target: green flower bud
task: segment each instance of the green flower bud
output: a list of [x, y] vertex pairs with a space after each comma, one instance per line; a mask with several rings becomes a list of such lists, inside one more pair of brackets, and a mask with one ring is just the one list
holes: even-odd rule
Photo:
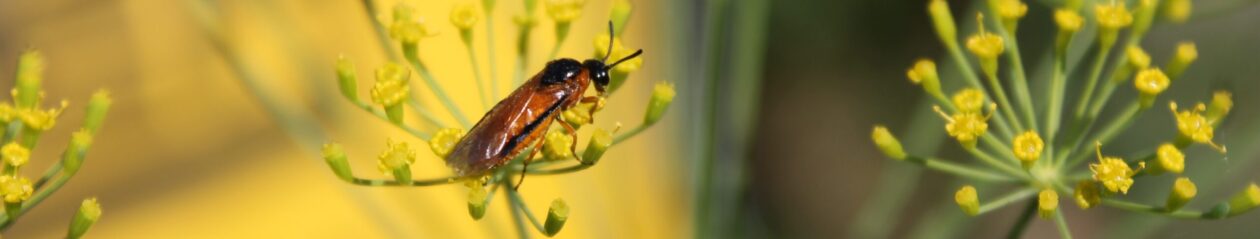
[[1251, 183], [1247, 188], [1240, 192], [1231, 199], [1229, 203], [1229, 211], [1228, 216], [1235, 216], [1244, 213], [1253, 209], [1260, 205], [1260, 188], [1255, 183]]
[[326, 161], [326, 162], [338, 178], [348, 182], [353, 181], [353, 177], [351, 169], [348, 163], [347, 157], [342, 146], [337, 143], [328, 143], [323, 146], [322, 153]]
[[67, 175], [74, 175], [80, 169], [85, 157], [86, 152], [91, 145], [93, 140], [92, 135], [87, 129], [81, 129], [73, 134], [69, 145], [63, 154], [62, 165], [62, 172]]
[[669, 82], [658, 82], [654, 87], [653, 93], [646, 112], [643, 125], [651, 125], [657, 122], [661, 118], [672, 102], [676, 94], [674, 84]]
[[18, 64], [16, 71], [16, 80], [14, 92], [14, 100], [18, 108], [23, 109], [28, 109], [36, 107], [42, 95], [41, 83], [44, 66], [44, 61], [41, 53], [33, 50], [28, 50], [19, 57]]
[[887, 128], [881, 125], [876, 125], [872, 133], [872, 138], [876, 145], [887, 157], [898, 160], [903, 160], [906, 156], [901, 144], [888, 130]]
[[1040, 216], [1045, 219], [1051, 219], [1057, 211], [1058, 207], [1058, 193], [1051, 189], [1044, 189], [1039, 193], [1038, 202], [1038, 211]]
[[1196, 45], [1192, 42], [1182, 42], [1177, 47], [1174, 56], [1166, 65], [1168, 76], [1173, 79], [1179, 79], [1184, 72], [1197, 58], [1198, 54]]
[[93, 135], [97, 133], [103, 124], [103, 122], [106, 117], [108, 111], [112, 104], [112, 99], [108, 90], [99, 90], [93, 94], [87, 105], [87, 111], [83, 128]]
[[347, 99], [353, 102], [358, 102], [357, 87], [357, 78], [354, 63], [343, 56], [338, 57], [336, 64], [336, 72], [338, 79], [339, 88], [343, 96]]
[[1205, 113], [1205, 117], [1209, 123], [1219, 124], [1221, 120], [1229, 114], [1233, 105], [1232, 94], [1228, 91], [1221, 90], [1214, 92], [1212, 100], [1208, 105], [1207, 111]]
[[549, 209], [544, 228], [546, 229], [545, 234], [550, 237], [556, 235], [563, 227], [567, 219], [569, 212], [569, 208], [563, 199], [557, 198], [552, 203]]
[[1173, 186], [1172, 191], [1169, 196], [1166, 203], [1166, 211], [1176, 211], [1186, 204], [1189, 200], [1193, 199], [1197, 193], [1197, 189], [1194, 183], [1190, 181], [1187, 177], [1181, 177], [1176, 179]]
[[596, 129], [590, 139], [581, 159], [583, 164], [592, 165], [598, 162], [601, 157], [612, 144], [613, 142], [613, 138], [607, 130], [601, 129]]
[[965, 213], [970, 216], [974, 216], [978, 214], [980, 205], [976, 189], [970, 185], [966, 185], [958, 190], [955, 195], [956, 202]]
[[100, 206], [95, 197], [83, 200], [79, 209], [71, 223], [66, 237], [72, 239], [81, 238], [92, 225], [99, 220], [102, 213]]
[[956, 33], [955, 22], [950, 11], [948, 4], [945, 0], [931, 0], [928, 6], [928, 11], [936, 30], [937, 34], [941, 41], [947, 45], [952, 45], [956, 44]]
[[487, 191], [484, 187], [478, 186], [471, 187], [468, 195], [468, 199], [467, 203], [470, 216], [475, 220], [479, 220], [485, 215], [487, 203]]
[[912, 83], [921, 85], [926, 92], [933, 95], [943, 96], [941, 89], [937, 72], [936, 65], [932, 59], [918, 59], [913, 66], [907, 70], [907, 76]]

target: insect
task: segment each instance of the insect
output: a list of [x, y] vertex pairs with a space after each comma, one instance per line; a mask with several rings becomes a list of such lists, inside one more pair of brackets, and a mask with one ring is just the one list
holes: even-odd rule
[[[531, 144], [535, 149], [525, 161], [526, 165], [536, 156], [544, 141], [540, 139], [563, 111], [580, 103], [594, 102], [604, 95], [606, 87], [610, 82], [609, 70], [620, 63], [638, 56], [642, 53], [642, 49], [611, 64], [605, 64], [612, 49], [612, 23], [609, 22], [610, 41], [609, 50], [604, 59], [589, 59], [582, 62], [569, 58], [558, 59], [548, 62], [543, 70], [536, 74], [488, 111], [456, 145], [445, 158], [446, 164], [454, 170], [458, 177], [476, 177], [484, 175], [507, 163]], [[598, 96], [584, 96], [583, 94], [593, 82]], [[561, 125], [565, 127], [577, 142], [574, 128], [561, 120]], [[570, 146], [576, 158], [575, 144]], [[522, 172], [521, 182], [525, 178]]]

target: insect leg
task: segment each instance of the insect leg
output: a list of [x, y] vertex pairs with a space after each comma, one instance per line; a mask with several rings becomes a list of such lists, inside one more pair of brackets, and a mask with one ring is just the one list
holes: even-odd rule
[[567, 132], [572, 138], [572, 144], [570, 144], [570, 148], [573, 158], [574, 158], [581, 162], [581, 160], [576, 152], [576, 147], [578, 140], [576, 133], [576, 129], [572, 126], [566, 122], [561, 121], [561, 125], [565, 128]]
[[598, 105], [602, 97], [598, 96], [586, 96], [588, 97], [584, 97], [579, 100], [580, 103], [593, 103], [598, 104], [593, 107], [591, 107], [589, 112], [590, 118], [590, 123], [594, 124], [594, 116], [595, 112], [597, 109], [602, 107], [602, 105]]
[[513, 190], [517, 190], [521, 185], [524, 181], [529, 162], [533, 161], [538, 152], [542, 150], [543, 143], [546, 140], [537, 140], [539, 143], [535, 143], [534, 147], [531, 151], [528, 157], [523, 161], [523, 165], [522, 170], [520, 174], [521, 176], [517, 184], [513, 188]]

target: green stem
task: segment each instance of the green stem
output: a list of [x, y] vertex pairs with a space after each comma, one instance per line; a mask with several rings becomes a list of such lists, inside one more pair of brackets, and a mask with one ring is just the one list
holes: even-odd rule
[[[981, 90], [983, 92], [986, 99], [994, 99], [988, 92], [984, 90], [985, 88], [974, 71], [971, 65], [963, 53], [957, 42], [949, 42], [947, 43], [943, 43], [949, 53], [953, 58], [960, 73], [969, 85], [974, 88]], [[1013, 138], [1013, 128], [1011, 128], [1011, 124], [1001, 117], [995, 117], [994, 121], [999, 131], [1007, 138]]]
[[377, 36], [378, 45], [380, 45], [383, 53], [390, 59], [394, 61], [399, 61], [400, 57], [397, 51], [392, 48], [391, 40], [389, 39], [388, 35], [384, 29], [384, 26], [375, 18], [378, 16], [378, 12], [376, 8], [373, 0], [363, 0], [362, 3], [366, 12], [366, 17], [371, 24]]
[[615, 136], [610, 148], [612, 145], [616, 145], [637, 135], [641, 133], [647, 129], [650, 128], [651, 124], [642, 124], [622, 134]]
[[[1134, 102], [1127, 107], [1122, 114], [1101, 129], [1094, 137], [1087, 141], [1078, 141], [1064, 148], [1075, 148], [1079, 149], [1081, 144], [1096, 141], [1105, 144], [1109, 143], [1115, 137], [1136, 120], [1136, 116], [1145, 111], [1145, 108], [1140, 107], [1138, 100], [1134, 100]], [[1091, 155], [1085, 151], [1079, 151], [1075, 153], [1070, 153], [1071, 157], [1071, 161], [1064, 164], [1061, 159], [1058, 167], [1062, 168], [1063, 165], [1074, 166], [1080, 163]], [[1059, 152], [1063, 155], [1069, 155], [1069, 152]]]
[[[522, 218], [521, 211], [516, 209], [516, 205], [512, 200], [510, 193], [504, 195], [508, 200], [505, 201], [508, 203], [509, 210], [512, 216], [512, 220], [515, 228], [520, 238], [527, 239], [531, 237], [531, 235], [527, 229], [525, 224]], [[510, 182], [505, 179], [503, 187], [511, 187]]]
[[415, 70], [419, 73], [422, 79], [443, 105], [458, 122], [464, 127], [470, 127], [471, 123], [462, 112], [454, 103], [454, 102], [430, 72], [424, 63], [418, 58], [416, 45], [403, 44], [403, 52], [404, 56]]
[[993, 167], [1001, 170], [1011, 175], [1011, 176], [1022, 177], [1028, 175], [1019, 169], [1018, 166], [1014, 166], [1003, 162], [982, 151], [972, 148], [970, 149], [966, 149], [967, 151], [985, 163]]
[[46, 183], [63, 170], [63, 166], [61, 161], [57, 161], [45, 171], [45, 173], [33, 184], [33, 188], [37, 190], [41, 188]]
[[526, 204], [519, 194], [519, 192], [515, 190], [505, 190], [509, 196], [510, 200], [517, 210], [521, 211], [538, 232], [545, 234], [546, 231], [543, 224], [541, 223]]
[[[403, 124], [394, 124], [383, 111], [362, 101], [356, 100], [351, 103], [353, 103], [360, 108], [382, 120], [385, 122], [395, 126], [422, 140], [427, 141], [431, 138], [431, 133]], [[441, 123], [436, 121], [432, 117], [427, 110], [419, 112], [422, 116], [439, 127], [443, 127]]]
[[476, 58], [475, 50], [471, 44], [472, 40], [471, 35], [468, 42], [467, 40], [464, 45], [466, 49], [468, 54], [468, 58], [474, 74], [474, 78], [478, 91], [479, 99], [484, 109], [488, 109], [490, 108], [489, 104], [490, 100], [488, 99], [489, 95], [486, 91], [484, 80], [481, 74], [481, 70], [478, 62]]
[[1017, 201], [1028, 198], [1038, 193], [1038, 190], [1030, 188], [1026, 188], [1008, 194], [1002, 197], [987, 203], [981, 206], [978, 211], [977, 215], [981, 215], [994, 210], [1002, 208], [1005, 206]]
[[486, 33], [486, 46], [488, 54], [488, 63], [489, 83], [490, 87], [489, 91], [491, 99], [495, 100], [499, 99], [500, 89], [498, 85], [496, 56], [494, 44], [495, 39], [492, 15], [488, 9], [484, 14], [486, 23], [485, 27]]
[[1062, 50], [1056, 49], [1054, 58], [1052, 78], [1050, 87], [1047, 95], [1049, 104], [1047, 108], [1050, 113], [1046, 113], [1044, 135], [1046, 135], [1046, 150], [1048, 154], [1047, 158], [1051, 159], [1055, 159], [1055, 144], [1061, 120], [1062, 120], [1063, 102], [1066, 80], [1065, 72], [1066, 68], [1067, 48], [1070, 48], [1071, 38], [1067, 37]]
[[1007, 235], [1007, 238], [1012, 239], [1020, 238], [1023, 234], [1023, 233], [1027, 228], [1032, 218], [1035, 214], [1039, 202], [1031, 199], [1019, 217], [1018, 221], [1014, 224], [1011, 230]]
[[1124, 210], [1138, 212], [1142, 212], [1165, 216], [1173, 218], [1184, 219], [1212, 219], [1205, 216], [1206, 213], [1197, 211], [1185, 210], [1179, 210], [1170, 212], [1161, 206], [1154, 206], [1114, 199], [1103, 199], [1103, 205]]
[[1111, 49], [1114, 44], [1110, 44], [1100, 43], [1098, 53], [1095, 58], [1093, 66], [1085, 87], [1083, 91], [1080, 92], [1080, 98], [1077, 103], [1075, 114], [1077, 120], [1080, 121], [1085, 115], [1086, 108], [1089, 104], [1093, 93], [1097, 86], [1098, 80], [1105, 65], [1107, 57], [1110, 53]]
[[[1023, 124], [1028, 125], [1030, 129], [1035, 129], [1037, 124], [1033, 106], [1030, 99], [1031, 95], [1028, 88], [1026, 75], [1022, 61], [1022, 57], [1020, 53], [1019, 46], [1015, 37], [1012, 33], [1008, 32], [1006, 27], [1003, 27], [1002, 19], [999, 17], [991, 17], [990, 20], [994, 26], [994, 32], [1003, 38], [1007, 49], [1005, 54], [1012, 71], [1009, 73], [1013, 76], [1011, 79], [1012, 87], [1024, 118]], [[991, 16], [999, 16], [994, 1], [989, 1], [989, 8]], [[1008, 106], [1008, 110], [1015, 110]]]
[[532, 175], [551, 175], [564, 174], [581, 171], [589, 168], [595, 165], [591, 164], [578, 164], [571, 166], [557, 169], [553, 169], [543, 170], [542, 169], [536, 170], [527, 170], [526, 173]]
[[1003, 174], [997, 174], [984, 170], [975, 169], [968, 166], [958, 164], [938, 159], [914, 156], [910, 156], [905, 159], [905, 161], [918, 164], [930, 169], [932, 169], [951, 174], [972, 179], [986, 181], [1008, 182], [1017, 181], [1017, 179]]
[[1002, 85], [997, 77], [996, 72], [986, 73], [986, 78], [997, 98], [999, 106], [999, 110], [1006, 119], [1014, 128], [1014, 132], [1023, 132], [1025, 128], [1023, 126], [1015, 115], [1015, 109], [1009, 100]]
[[365, 179], [356, 177], [349, 181], [348, 182], [352, 184], [364, 186], [417, 186], [415, 187], [442, 185], [462, 182], [464, 178], [452, 176], [450, 177], [437, 178], [421, 180], [413, 180], [410, 182], [405, 182], [393, 180], [375, 179]]
[[1055, 222], [1061, 238], [1065, 239], [1069, 239], [1073, 238], [1070, 230], [1063, 214], [1062, 210], [1056, 210], [1055, 217]]

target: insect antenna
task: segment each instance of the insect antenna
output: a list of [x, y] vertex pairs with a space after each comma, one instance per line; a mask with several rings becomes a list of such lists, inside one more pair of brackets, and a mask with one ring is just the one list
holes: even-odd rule
[[609, 42], [607, 51], [604, 58], [600, 61], [603, 62], [607, 62], [608, 59], [611, 55], [611, 53], [614, 47], [614, 38], [613, 33], [614, 35], [613, 22], [611, 21], [608, 22], [609, 38]]
[[643, 52], [642, 49], [638, 50], [632, 54], [621, 59], [620, 59], [612, 64], [605, 66], [605, 69], [611, 69], [617, 65], [627, 60], [633, 59], [633, 58], [637, 57]]

